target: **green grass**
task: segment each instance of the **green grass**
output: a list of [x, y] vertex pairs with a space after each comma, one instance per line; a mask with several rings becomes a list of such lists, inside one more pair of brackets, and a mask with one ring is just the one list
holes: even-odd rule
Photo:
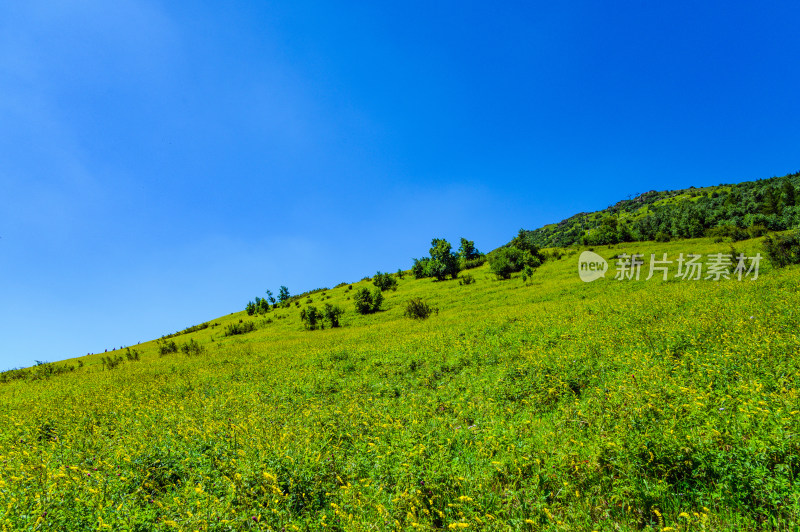
[[[471, 285], [404, 278], [396, 291], [385, 291], [384, 311], [368, 315], [356, 314], [351, 297], [367, 281], [312, 294], [312, 305], [337, 304], [345, 309], [340, 328], [305, 332], [299, 316], [306, 303], [252, 317], [242, 312], [211, 320], [211, 326], [175, 337], [178, 346], [193, 339], [205, 349], [191, 356], [180, 351], [160, 356], [157, 341], [137, 346], [142, 358], [105, 370], [100, 359], [123, 352], [82, 357], [84, 366], [69, 372], [0, 383], [0, 525], [8, 530], [410, 530], [417, 529], [520, 530], [713, 530], [797, 529], [800, 525], [800, 421], [798, 338], [800, 269], [773, 270], [763, 261], [758, 281], [614, 281], [613, 274], [587, 285], [577, 276], [577, 251], [541, 266], [527, 285], [518, 277], [498, 282], [485, 266], [470, 271], [477, 281]], [[656, 244], [647, 242], [594, 249], [606, 258], [621, 253], [728, 253], [730, 245], [701, 239]], [[403, 317], [406, 301], [417, 296], [440, 311], [425, 321]], [[239, 320], [256, 323], [255, 331], [224, 336]], [[738, 249], [754, 255], [761, 243], [753, 240], [736, 243]]]

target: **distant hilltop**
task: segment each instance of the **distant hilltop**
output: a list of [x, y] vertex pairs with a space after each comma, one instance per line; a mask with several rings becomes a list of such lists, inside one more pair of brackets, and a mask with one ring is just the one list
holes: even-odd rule
[[668, 191], [649, 191], [619, 202], [601, 211], [579, 213], [559, 222], [526, 232], [531, 241], [543, 248], [577, 245], [600, 245], [652, 240], [665, 241], [675, 239], [709, 236], [739, 240], [763, 235], [768, 231], [782, 231], [800, 226], [800, 206], [798, 202], [800, 172], [783, 176], [732, 184]]

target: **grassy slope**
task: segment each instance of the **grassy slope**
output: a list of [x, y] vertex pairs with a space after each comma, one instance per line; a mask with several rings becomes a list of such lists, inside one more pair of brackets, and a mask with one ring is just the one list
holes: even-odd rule
[[[220, 326], [174, 338], [179, 344], [193, 338], [207, 350], [193, 358], [180, 353], [159, 357], [155, 341], [139, 346], [144, 359], [104, 371], [97, 355], [83, 358], [86, 367], [47, 380], [0, 384], [0, 525], [8, 529], [180, 529], [184, 530], [307, 529], [385, 530], [442, 527], [475, 529], [682, 530], [741, 530], [763, 525], [800, 526], [800, 489], [794, 480], [799, 470], [798, 321], [800, 269], [772, 271], [764, 263], [758, 281], [579, 281], [575, 254], [542, 266], [527, 287], [519, 278], [497, 282], [484, 266], [472, 272], [478, 282], [470, 286], [405, 278], [396, 292], [386, 293], [385, 311], [367, 317], [354, 314], [347, 287], [327, 291], [328, 301], [346, 308], [342, 329], [304, 332], [295, 307], [253, 319], [241, 312], [215, 320]], [[729, 246], [704, 239], [658, 244], [648, 242], [596, 249], [607, 258], [621, 251], [664, 253], [729, 251]], [[403, 317], [402, 304], [417, 295], [440, 308], [439, 314], [419, 323]], [[255, 319], [260, 329], [242, 336], [222, 337], [225, 324]], [[759, 242], [746, 240], [736, 247], [754, 254]], [[321, 294], [313, 294], [314, 305], [322, 307]]]

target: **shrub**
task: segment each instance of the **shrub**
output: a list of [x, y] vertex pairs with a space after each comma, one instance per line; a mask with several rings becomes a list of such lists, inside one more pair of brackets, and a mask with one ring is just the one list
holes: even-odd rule
[[565, 252], [563, 249], [558, 248], [554, 248], [544, 253], [547, 260], [560, 260], [564, 256]]
[[401, 269], [399, 267], [396, 273], [396, 277], [401, 280], [405, 279], [404, 278], [405, 272]]
[[486, 254], [472, 259], [463, 260], [461, 261], [462, 269], [472, 269], [480, 266], [484, 264], [487, 260]]
[[765, 237], [763, 244], [765, 252], [770, 261], [774, 266], [779, 268], [787, 266], [791, 264], [800, 264], [800, 231], [787, 235], [778, 235]]
[[246, 322], [241, 322], [237, 324], [228, 325], [225, 329], [224, 336], [230, 336], [242, 334], [253, 331], [256, 329], [255, 323], [251, 321]]
[[388, 273], [381, 273], [379, 270], [373, 278], [373, 284], [382, 291], [390, 290], [397, 290], [397, 279], [393, 277]]
[[101, 359], [104, 369], [114, 369], [121, 364], [124, 360], [121, 355], [116, 355], [118, 356], [112, 358], [111, 356], [105, 357]]
[[523, 282], [527, 282], [528, 279], [532, 278], [533, 274], [536, 270], [529, 265], [527, 265], [523, 268], [522, 273], [522, 278]]
[[761, 224], [757, 224], [748, 228], [747, 231], [751, 238], [757, 238], [765, 235], [769, 232], [768, 228]]
[[138, 350], [134, 349], [133, 351], [128, 347], [127, 346], [125, 354], [128, 361], [139, 361], [140, 359], [140, 354]]
[[729, 237], [734, 242], [744, 240], [750, 238], [749, 233], [737, 226], [732, 224], [726, 224], [710, 228], [706, 232], [706, 236], [715, 237], [715, 242], [720, 241], [722, 237]]
[[658, 242], [665, 243], [663, 242], [668, 242], [671, 240], [671, 236], [667, 233], [662, 231], [660, 231], [656, 233], [655, 237], [655, 241]]
[[383, 301], [383, 296], [380, 290], [376, 289], [371, 292], [368, 288], [364, 287], [355, 293], [354, 298], [356, 311], [361, 314], [366, 314], [375, 312], [380, 309], [380, 307]]
[[339, 318], [343, 314], [343, 310], [338, 306], [327, 303], [324, 308], [323, 311], [324, 316], [329, 320], [332, 328], [340, 327]]
[[413, 298], [407, 301], [404, 314], [406, 316], [413, 319], [426, 319], [434, 312], [438, 312], [438, 309], [434, 309], [424, 302], [421, 298], [417, 297], [418, 298]]
[[541, 258], [533, 255], [529, 250], [523, 250], [513, 246], [499, 249], [491, 253], [488, 259], [491, 271], [500, 279], [509, 279], [512, 273], [521, 271], [526, 267], [535, 268], [541, 265]]
[[159, 352], [160, 356], [164, 356], [173, 353], [177, 353], [178, 349], [177, 344], [173, 341], [169, 341], [171, 342], [159, 343]]
[[200, 344], [193, 339], [190, 339], [190, 341], [181, 345], [181, 351], [185, 354], [189, 356], [198, 355], [204, 352], [205, 348]]
[[300, 316], [304, 326], [308, 330], [315, 330], [324, 326], [321, 322], [324, 316], [315, 306], [308, 306], [301, 311]]
[[474, 278], [471, 274], [467, 274], [459, 278], [459, 285], [469, 285], [474, 283], [475, 282]]

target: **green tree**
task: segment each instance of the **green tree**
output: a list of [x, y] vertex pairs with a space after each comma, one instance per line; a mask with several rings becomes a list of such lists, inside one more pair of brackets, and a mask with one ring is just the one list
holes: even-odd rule
[[278, 301], [278, 302], [282, 304], [287, 302], [291, 296], [290, 295], [289, 289], [285, 286], [281, 286], [279, 290]]
[[414, 274], [415, 279], [419, 279], [431, 276], [429, 269], [430, 258], [424, 257], [420, 259], [413, 259], [413, 264], [411, 270], [413, 276]]
[[769, 215], [778, 213], [779, 208], [778, 199], [773, 187], [769, 186], [766, 191], [764, 195], [761, 209], [763, 214]]
[[472, 260], [481, 256], [482, 254], [475, 246], [474, 241], [470, 241], [462, 237], [460, 240], [460, 246], [458, 254], [463, 261]]
[[785, 179], [782, 186], [782, 200], [784, 206], [792, 206], [796, 205], [796, 191], [792, 183], [789, 179]]
[[431, 243], [430, 254], [429, 273], [440, 281], [445, 279], [449, 275], [453, 279], [457, 278], [460, 268], [457, 254], [452, 252], [452, 246], [447, 240], [434, 238]]
[[524, 251], [529, 251], [532, 255], [537, 256], [539, 255], [539, 247], [534, 243], [534, 234], [521, 228], [518, 232], [517, 236], [510, 242], [510, 246], [517, 248]]
[[307, 330], [314, 330], [318, 328], [323, 328], [321, 321], [324, 316], [316, 307], [309, 305], [309, 306], [301, 310], [300, 317], [304, 325]]
[[326, 303], [323, 312], [324, 316], [329, 320], [332, 328], [336, 328], [340, 326], [339, 318], [343, 314], [343, 310], [339, 306], [333, 305]]

